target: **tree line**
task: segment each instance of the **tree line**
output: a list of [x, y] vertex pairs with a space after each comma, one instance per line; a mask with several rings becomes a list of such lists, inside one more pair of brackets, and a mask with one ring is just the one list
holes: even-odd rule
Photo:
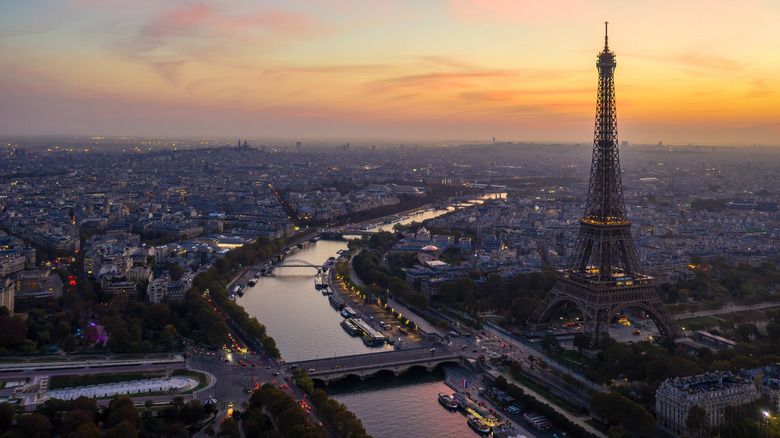
[[214, 412], [212, 407], [206, 406], [195, 400], [185, 403], [182, 397], [176, 397], [169, 404], [153, 413], [151, 400], [146, 401], [144, 409], [139, 416], [131, 398], [124, 396], [116, 396], [107, 406], [99, 407], [94, 399], [83, 396], [71, 401], [50, 399], [38, 406], [32, 414], [24, 415], [8, 402], [0, 403], [0, 433], [3, 437], [14, 438], [42, 438], [53, 437], [82, 438], [107, 438], [164, 436], [169, 437], [189, 436], [193, 432], [201, 428], [208, 415]]

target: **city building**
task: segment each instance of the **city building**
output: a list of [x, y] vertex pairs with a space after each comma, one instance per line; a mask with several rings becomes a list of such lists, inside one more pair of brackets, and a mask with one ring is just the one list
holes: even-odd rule
[[63, 293], [63, 283], [59, 276], [48, 269], [22, 271], [16, 278], [16, 288], [15, 297], [16, 301], [28, 299], [44, 299], [48, 298], [59, 299]]
[[15, 282], [9, 277], [0, 277], [0, 307], [6, 307], [9, 311], [12, 316], [14, 312], [15, 296]]
[[656, 415], [659, 428], [665, 432], [675, 436], [690, 435], [694, 432], [687, 429], [686, 422], [689, 410], [696, 404], [704, 409], [707, 415], [707, 424], [710, 429], [724, 425], [726, 421], [725, 412], [727, 407], [734, 407], [750, 403], [758, 399], [760, 395], [752, 379], [738, 375], [734, 375], [730, 372], [717, 372], [665, 380], [656, 391]]
[[774, 410], [780, 410], [780, 365], [774, 364], [763, 369], [763, 374], [760, 385], [758, 385], [758, 389], [761, 395], [769, 400], [772, 404]]
[[24, 270], [26, 261], [25, 256], [18, 251], [12, 250], [2, 250], [0, 253], [0, 277], [14, 275]]

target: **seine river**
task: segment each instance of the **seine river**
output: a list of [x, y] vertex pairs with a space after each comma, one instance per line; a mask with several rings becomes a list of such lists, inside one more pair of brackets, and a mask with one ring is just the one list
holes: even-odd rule
[[[311, 268], [277, 268], [272, 277], [263, 277], [238, 300], [248, 313], [265, 325], [270, 336], [274, 338], [284, 359], [292, 361], [383, 351], [381, 349], [366, 347], [359, 337], [351, 337], [338, 325], [343, 319], [323, 295], [314, 288], [315, 269]], [[477, 437], [468, 426], [464, 415], [447, 411], [437, 401], [438, 392], [453, 392], [444, 383], [444, 374], [413, 373], [395, 378], [373, 379], [363, 382], [351, 381], [324, 388], [335, 398], [343, 403], [361, 419], [369, 434], [376, 438], [411, 437]], [[346, 242], [322, 240], [289, 255], [287, 259], [297, 259], [320, 265], [346, 247]], [[437, 216], [447, 210], [434, 210], [421, 213], [410, 220], [422, 220]]]

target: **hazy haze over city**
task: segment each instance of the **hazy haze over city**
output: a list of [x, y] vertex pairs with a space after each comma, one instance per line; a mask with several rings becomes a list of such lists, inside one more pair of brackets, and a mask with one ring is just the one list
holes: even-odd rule
[[277, 137], [313, 138], [324, 137], [414, 138], [434, 140], [590, 142], [595, 104], [595, 53], [603, 44], [603, 21], [610, 21], [610, 47], [617, 55], [616, 87], [621, 140], [638, 143], [778, 145], [780, 104], [772, 79], [780, 76], [778, 56], [780, 9], [772, 2], [599, 2], [547, 3], [501, 0], [460, 0], [417, 2], [274, 1], [224, 0], [215, 1], [39, 0], [36, 2], [0, 1], [0, 132], [17, 135], [38, 134]]

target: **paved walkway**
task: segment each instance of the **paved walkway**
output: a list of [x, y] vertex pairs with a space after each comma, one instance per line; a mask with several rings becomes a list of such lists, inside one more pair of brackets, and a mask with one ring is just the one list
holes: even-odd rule
[[444, 338], [448, 334], [443, 333], [421, 316], [411, 309], [388, 297], [388, 305], [400, 314], [406, 315], [417, 325], [419, 329], [426, 333], [431, 334], [435, 333]]

